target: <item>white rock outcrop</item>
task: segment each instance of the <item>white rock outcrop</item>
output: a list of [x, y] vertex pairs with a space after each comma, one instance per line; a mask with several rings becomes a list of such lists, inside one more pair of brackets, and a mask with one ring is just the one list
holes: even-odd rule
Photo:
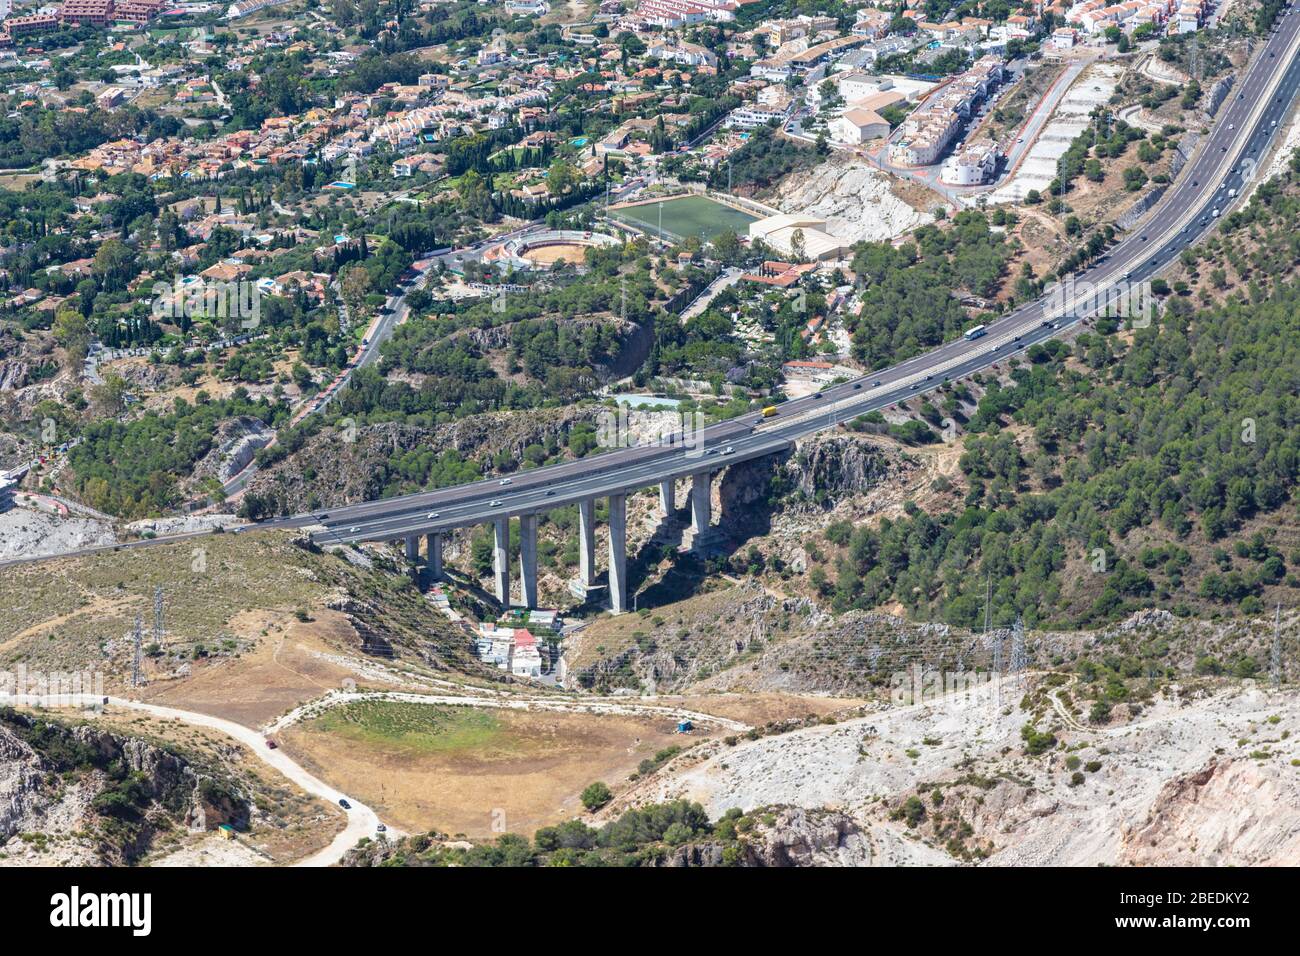
[[890, 176], [859, 160], [835, 157], [808, 173], [802, 172], [785, 180], [778, 189], [776, 204], [783, 212], [812, 215], [826, 220], [828, 233], [849, 241], [880, 241], [890, 239], [930, 221], [932, 217], [914, 208], [894, 193]]

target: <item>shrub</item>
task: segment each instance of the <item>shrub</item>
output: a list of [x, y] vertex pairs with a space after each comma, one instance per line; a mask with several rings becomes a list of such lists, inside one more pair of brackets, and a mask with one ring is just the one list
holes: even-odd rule
[[582, 791], [580, 798], [583, 805], [588, 811], [594, 812], [607, 804], [612, 798], [612, 793], [609, 787], [603, 782], [593, 782]]

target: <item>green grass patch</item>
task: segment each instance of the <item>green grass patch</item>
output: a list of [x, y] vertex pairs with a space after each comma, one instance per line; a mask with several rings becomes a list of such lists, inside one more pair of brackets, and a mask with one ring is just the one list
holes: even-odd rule
[[330, 710], [312, 723], [313, 729], [338, 735], [362, 745], [390, 748], [395, 745], [405, 750], [421, 753], [442, 753], [501, 749], [502, 724], [491, 711], [467, 707], [439, 706], [387, 701], [360, 701]]
[[759, 218], [702, 196], [687, 196], [658, 203], [651, 203], [609, 211], [613, 218], [641, 227], [657, 234], [660, 224], [660, 206], [662, 206], [662, 227], [665, 234], [682, 239], [694, 236], [707, 240], [729, 230], [739, 235], [747, 234], [748, 226]]

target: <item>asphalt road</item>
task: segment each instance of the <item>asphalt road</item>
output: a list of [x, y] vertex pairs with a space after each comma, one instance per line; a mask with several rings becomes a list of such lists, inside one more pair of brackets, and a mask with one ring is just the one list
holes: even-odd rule
[[[331, 383], [326, 392], [313, 398], [301, 416], [294, 419], [290, 424], [295, 424], [301, 419], [324, 410], [342, 390], [356, 369], [367, 367], [380, 359], [380, 347], [392, 334], [394, 329], [406, 319], [409, 309], [406, 298], [410, 291], [427, 285], [428, 272], [427, 268], [394, 298], [394, 307], [381, 316], [370, 333], [354, 361], [339, 378]], [[259, 469], [255, 460], [251, 460], [242, 470], [224, 483], [223, 490], [227, 498], [240, 494]]]
[[[1093, 311], [1081, 303], [1044, 298], [1022, 306], [989, 324], [985, 335], [973, 340], [959, 339], [882, 371], [779, 406], [778, 414], [769, 420], [752, 414], [705, 429], [699, 447], [656, 446], [624, 449], [519, 474], [508, 480], [490, 479], [461, 486], [340, 508], [316, 517], [327, 529], [314, 537], [320, 543], [396, 539], [411, 534], [445, 530], [560, 506], [587, 497], [634, 491], [670, 477], [679, 477], [780, 451], [799, 438], [873, 410], [880, 409], [1001, 362], [1032, 345], [1054, 337], [1082, 321]], [[1226, 211], [1231, 188], [1241, 191], [1272, 137], [1281, 126], [1300, 83], [1300, 64], [1295, 55], [1300, 15], [1290, 8], [1220, 108], [1217, 125], [1150, 217], [1075, 280], [1104, 290], [1147, 282], [1215, 225], [1214, 210]]]
[[[958, 339], [892, 367], [779, 406], [776, 416], [765, 419], [755, 413], [715, 425], [679, 444], [629, 448], [520, 473], [507, 480], [487, 479], [459, 486], [263, 522], [257, 528], [325, 526], [313, 539], [322, 544], [388, 540], [488, 522], [496, 518], [547, 510], [585, 498], [646, 488], [663, 479], [707, 471], [785, 450], [797, 439], [999, 363], [1034, 344], [1056, 337], [1091, 314], [1078, 302], [1045, 298], [1023, 305], [988, 325], [986, 334], [974, 340]], [[1147, 220], [1076, 278], [1102, 291], [1149, 280], [1215, 225], [1214, 210], [1227, 211], [1230, 189], [1241, 191], [1283, 121], [1300, 85], [1300, 61], [1296, 56], [1300, 15], [1291, 7], [1223, 103], [1213, 131]], [[131, 547], [198, 536], [184, 535], [114, 546]]]

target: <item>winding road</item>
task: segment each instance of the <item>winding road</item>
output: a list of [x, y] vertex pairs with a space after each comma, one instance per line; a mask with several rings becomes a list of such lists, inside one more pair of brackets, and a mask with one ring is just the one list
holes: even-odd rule
[[[347, 799], [351, 806], [347, 812], [347, 824], [324, 849], [294, 863], [298, 866], [327, 866], [335, 864], [363, 837], [377, 837], [380, 820], [373, 810], [351, 797], [347, 797], [307, 771], [281, 750], [268, 748], [262, 733], [232, 721], [210, 715], [111, 696], [107, 698], [107, 706], [138, 711], [160, 719], [177, 720], [187, 724], [217, 731], [237, 741], [250, 749], [253, 755], [311, 795], [338, 806], [341, 799]], [[82, 715], [95, 716], [102, 712], [96, 709], [106, 698], [83, 694], [64, 697], [68, 705], [84, 708]], [[44, 699], [30, 700], [15, 696], [11, 702], [17, 704], [42, 704]]]

